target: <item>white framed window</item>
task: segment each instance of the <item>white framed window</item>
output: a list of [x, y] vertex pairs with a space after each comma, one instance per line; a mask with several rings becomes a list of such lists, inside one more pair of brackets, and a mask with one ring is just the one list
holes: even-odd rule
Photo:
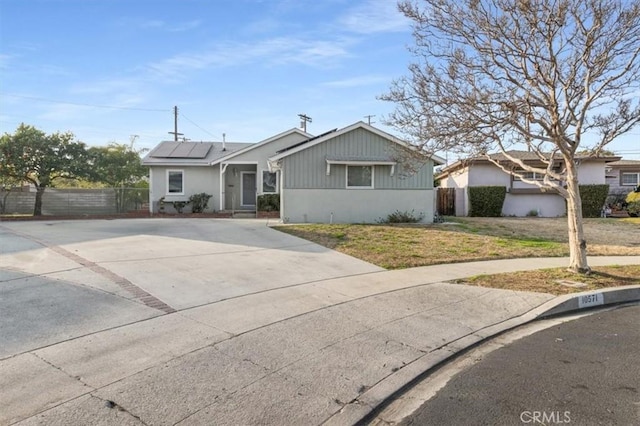
[[270, 172], [267, 170], [262, 170], [262, 193], [278, 193], [278, 172]]
[[346, 165], [346, 188], [363, 189], [370, 189], [374, 187], [374, 166], [370, 165], [364, 166], [360, 166]]
[[518, 174], [513, 176], [515, 182], [516, 181], [520, 181], [523, 179], [522, 178], [530, 180], [542, 181], [544, 178], [544, 174], [533, 172], [525, 171], [521, 169], [513, 171]]
[[184, 170], [167, 170], [167, 195], [184, 195]]
[[623, 172], [622, 174], [621, 172], [621, 185], [626, 186], [635, 186], [640, 185], [640, 173], [627, 173]]

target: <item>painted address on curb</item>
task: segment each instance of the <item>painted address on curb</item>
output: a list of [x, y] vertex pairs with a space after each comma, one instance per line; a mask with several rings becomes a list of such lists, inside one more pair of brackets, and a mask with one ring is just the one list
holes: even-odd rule
[[604, 297], [603, 293], [592, 293], [594, 294], [581, 295], [578, 299], [578, 305], [579, 309], [596, 306], [604, 304]]

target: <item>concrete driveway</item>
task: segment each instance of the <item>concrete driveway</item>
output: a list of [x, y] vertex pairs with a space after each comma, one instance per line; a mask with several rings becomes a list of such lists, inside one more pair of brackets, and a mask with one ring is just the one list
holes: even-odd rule
[[136, 220], [96, 220], [5, 222], [0, 225], [0, 359], [86, 334], [193, 307], [283, 287], [377, 271], [381, 268], [269, 228], [266, 221], [198, 219], [140, 219]]
[[[467, 276], [567, 265], [563, 258], [498, 260], [387, 271], [266, 227], [266, 221], [154, 219], [136, 220], [1, 223], [0, 232], [0, 425], [153, 425], [354, 424], [371, 414], [379, 405], [434, 366], [463, 349], [493, 335], [533, 319], [557, 305], [552, 295], [463, 286], [446, 282]], [[591, 264], [639, 264], [640, 257], [609, 257], [589, 260]]]

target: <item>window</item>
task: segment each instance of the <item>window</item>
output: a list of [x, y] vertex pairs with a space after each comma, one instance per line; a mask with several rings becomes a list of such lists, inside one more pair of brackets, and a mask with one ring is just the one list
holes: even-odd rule
[[636, 186], [640, 184], [640, 173], [622, 173], [621, 176], [621, 185], [628, 186]]
[[520, 181], [523, 179], [541, 181], [544, 179], [544, 174], [543, 174], [532, 172], [525, 171], [521, 169], [518, 169], [513, 172], [518, 174], [514, 176], [514, 181]]
[[167, 194], [179, 195], [184, 194], [184, 172], [181, 170], [167, 170]]
[[277, 172], [262, 171], [262, 193], [278, 193], [278, 187]]
[[373, 188], [373, 166], [347, 166], [347, 188]]

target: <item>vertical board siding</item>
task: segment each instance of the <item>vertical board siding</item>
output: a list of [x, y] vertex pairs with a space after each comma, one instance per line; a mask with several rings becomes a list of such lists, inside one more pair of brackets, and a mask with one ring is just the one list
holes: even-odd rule
[[[326, 157], [397, 158], [397, 144], [364, 129], [360, 128], [334, 138], [325, 142], [283, 158], [284, 170], [284, 188], [324, 189], [345, 189], [346, 183], [346, 165], [331, 165], [331, 174], [326, 176]], [[374, 185], [375, 189], [428, 189], [433, 187], [432, 161], [428, 161], [418, 172], [406, 178], [406, 170], [401, 163], [397, 165], [394, 176], [390, 176], [391, 166], [377, 165], [375, 169]]]

